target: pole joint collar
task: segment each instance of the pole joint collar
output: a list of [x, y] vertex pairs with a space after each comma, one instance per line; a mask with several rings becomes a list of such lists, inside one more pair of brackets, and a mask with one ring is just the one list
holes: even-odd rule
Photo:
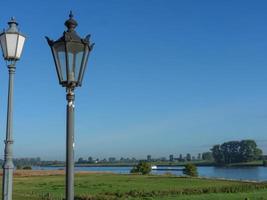
[[66, 98], [68, 102], [74, 102], [75, 99], [74, 88], [70, 87], [72, 88], [67, 88], [67, 93]]
[[15, 68], [16, 70], [15, 64], [9, 64], [8, 67], [9, 73], [15, 73]]
[[14, 142], [14, 140], [4, 140], [4, 143], [7, 144], [13, 144]]

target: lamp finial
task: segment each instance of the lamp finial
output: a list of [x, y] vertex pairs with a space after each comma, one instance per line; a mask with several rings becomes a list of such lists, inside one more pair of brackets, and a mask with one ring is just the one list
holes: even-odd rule
[[72, 19], [74, 16], [72, 10], [70, 10], [69, 18]]
[[72, 11], [70, 11], [69, 18], [65, 23], [65, 25], [68, 29], [68, 31], [72, 31], [76, 28], [78, 24], [73, 18], [74, 16]]

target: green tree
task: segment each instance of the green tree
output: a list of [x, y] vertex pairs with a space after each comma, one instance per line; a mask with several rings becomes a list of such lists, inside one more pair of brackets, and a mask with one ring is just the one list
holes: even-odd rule
[[226, 142], [221, 145], [214, 145], [212, 149], [211, 148], [212, 154], [214, 159], [217, 164], [228, 164], [242, 162], [247, 162], [256, 160], [261, 159], [262, 155], [262, 150], [258, 148], [256, 142], [253, 140], [244, 140], [240, 141], [232, 141]]
[[84, 160], [81, 156], [78, 160], [78, 163], [84, 163]]
[[205, 160], [210, 161], [214, 160], [212, 153], [213, 152], [206, 152], [202, 153], [202, 159]]
[[16, 165], [16, 169], [18, 170], [22, 169], [22, 166], [20, 165]]
[[242, 159], [240, 155], [240, 142], [238, 141], [230, 141], [222, 144], [221, 147], [220, 146], [224, 159], [224, 163], [228, 164], [240, 162], [243, 161], [240, 159]]
[[212, 154], [212, 155], [214, 159], [217, 164], [224, 164], [224, 156], [222, 152], [221, 147], [220, 145], [214, 145], [211, 150]]
[[149, 174], [151, 171], [151, 164], [147, 162], [143, 161], [140, 161], [137, 165], [132, 168], [131, 173], [139, 173], [145, 175], [145, 174]]
[[258, 148], [256, 142], [253, 140], [242, 140], [240, 143], [240, 149], [242, 160], [243, 162], [247, 162], [259, 159], [262, 155], [262, 150]]
[[186, 164], [184, 169], [183, 170], [183, 174], [193, 177], [197, 177], [198, 175], [197, 167], [195, 165], [191, 164]]
[[26, 170], [32, 170], [32, 167], [30, 166], [25, 166], [21, 169]]

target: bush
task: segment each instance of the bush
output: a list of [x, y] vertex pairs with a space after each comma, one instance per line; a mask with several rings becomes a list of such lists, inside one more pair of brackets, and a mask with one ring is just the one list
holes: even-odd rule
[[18, 170], [22, 169], [22, 166], [21, 165], [17, 165], [16, 168]]
[[30, 166], [25, 166], [21, 169], [26, 170], [32, 170], [32, 167]]
[[266, 167], [267, 167], [267, 160], [263, 160], [263, 166]]
[[187, 164], [183, 170], [183, 174], [193, 177], [197, 177], [198, 175], [197, 167], [195, 165], [191, 164]]
[[141, 161], [135, 166], [134, 166], [130, 172], [133, 173], [139, 173], [145, 175], [145, 174], [149, 174], [151, 171], [151, 166], [148, 162], [142, 161]]

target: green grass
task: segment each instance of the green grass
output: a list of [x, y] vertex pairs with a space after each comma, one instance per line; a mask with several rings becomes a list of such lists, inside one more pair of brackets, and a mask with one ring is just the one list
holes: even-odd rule
[[[187, 196], [176, 198], [178, 197], [167, 197], [163, 199], [165, 200], [178, 200], [176, 199], [183, 200], [245, 200], [245, 198], [249, 198], [251, 200], [267, 200], [267, 192], [266, 190], [264, 191], [259, 191], [247, 193], [243, 193], [227, 194], [212, 194], [194, 195]], [[163, 198], [155, 198], [152, 200], [160, 200]]]
[[[254, 200], [267, 200], [267, 183], [258, 184], [256, 183], [245, 183], [234, 181], [225, 181], [202, 179], [185, 178], [170, 176], [156, 176], [126, 175], [104, 174], [79, 174], [75, 176], [75, 194], [78, 196], [101, 196], [97, 199], [113, 200], [114, 199], [140, 200], [138, 199], [155, 200], [221, 200], [243, 200], [247, 197]], [[20, 177], [16, 177], [14, 180], [14, 191], [13, 200], [38, 200], [42, 199], [42, 196], [49, 196], [54, 197], [50, 199], [62, 199], [64, 195], [64, 176], [62, 175], [52, 176]], [[241, 189], [244, 193], [237, 193]], [[206, 194], [197, 194], [200, 191]], [[193, 193], [196, 195], [189, 195]]]

